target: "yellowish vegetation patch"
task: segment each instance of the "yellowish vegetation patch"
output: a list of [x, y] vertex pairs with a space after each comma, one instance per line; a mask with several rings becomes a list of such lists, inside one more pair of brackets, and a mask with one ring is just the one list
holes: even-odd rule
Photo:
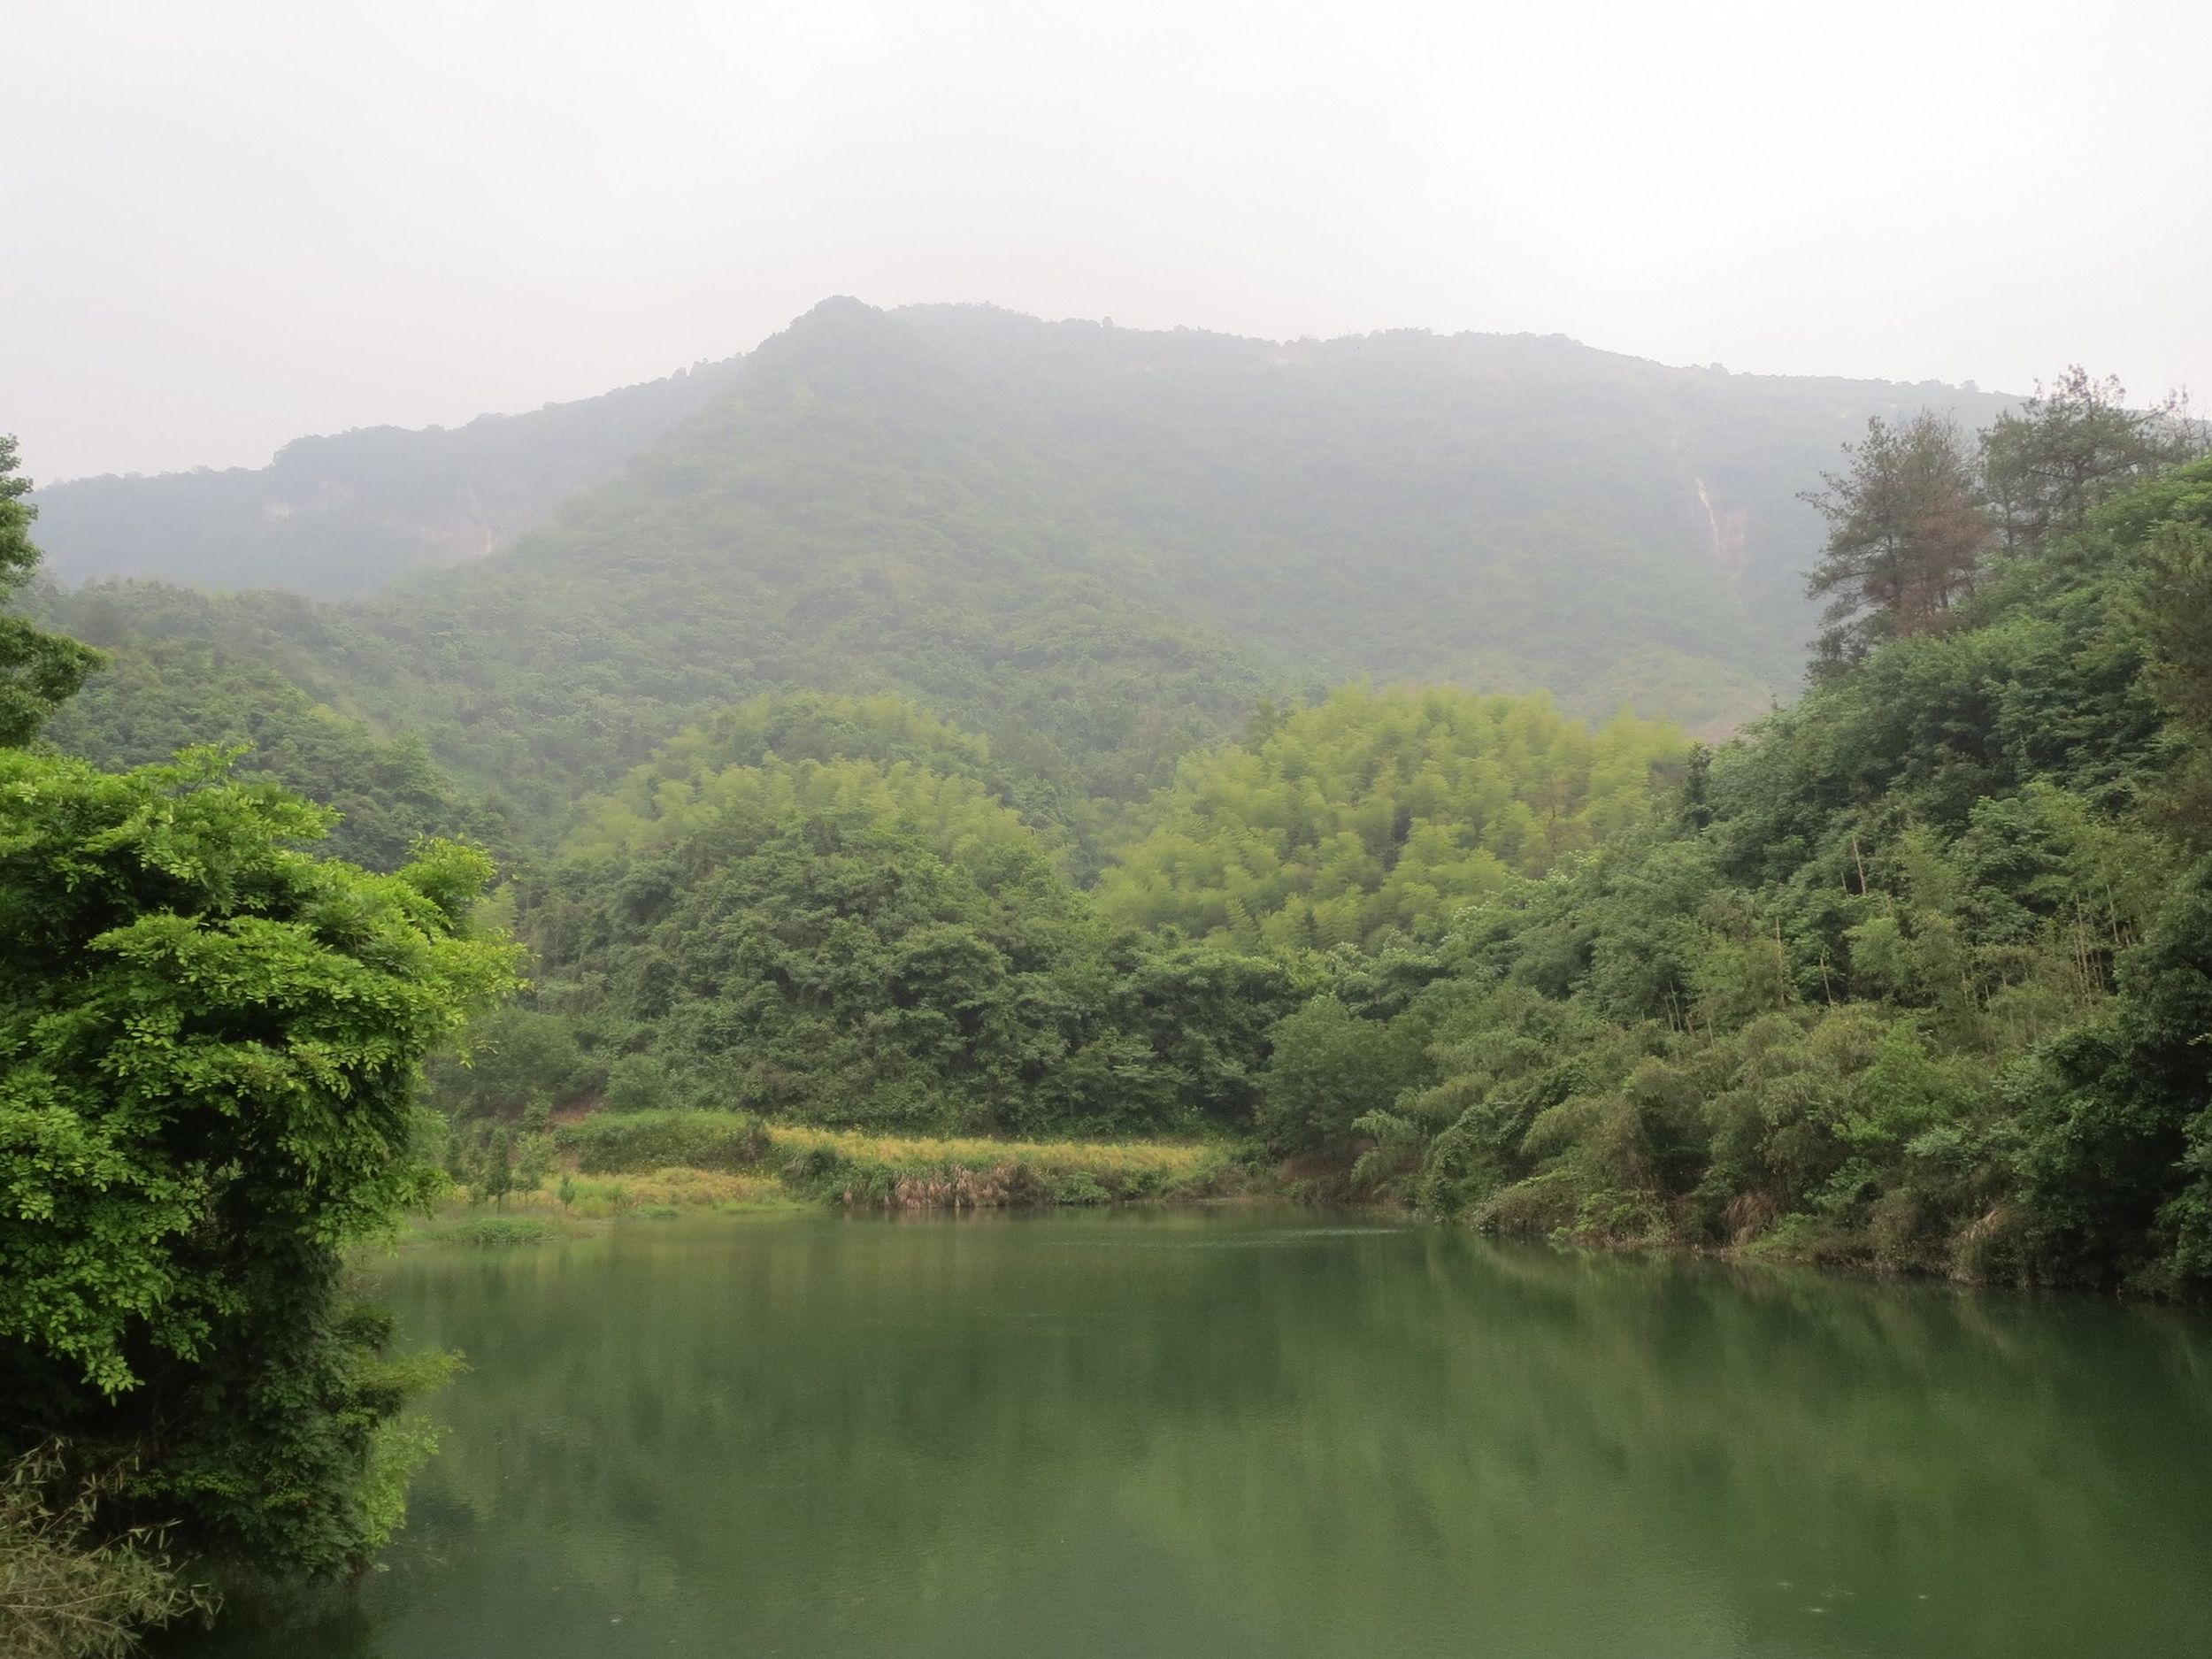
[[907, 1166], [950, 1164], [994, 1164], [1025, 1160], [1047, 1166], [1170, 1176], [1189, 1174], [1222, 1157], [1221, 1148], [1203, 1144], [1146, 1141], [1025, 1141], [973, 1137], [899, 1137], [798, 1125], [771, 1125], [768, 1132], [777, 1149], [787, 1156], [825, 1148], [853, 1162]]
[[528, 1216], [568, 1216], [581, 1219], [598, 1219], [648, 1212], [693, 1212], [765, 1208], [791, 1208], [799, 1202], [775, 1175], [668, 1167], [652, 1171], [609, 1175], [566, 1175], [567, 1200], [563, 1202], [564, 1178], [557, 1174], [535, 1189], [511, 1192], [499, 1213]]

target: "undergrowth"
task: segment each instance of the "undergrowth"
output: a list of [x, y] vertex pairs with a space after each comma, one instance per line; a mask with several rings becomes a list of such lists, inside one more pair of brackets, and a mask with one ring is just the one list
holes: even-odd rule
[[[1245, 1149], [1226, 1142], [1009, 1141], [974, 1137], [917, 1137], [765, 1123], [744, 1113], [670, 1112], [598, 1115], [557, 1129], [555, 1147], [577, 1165], [556, 1190], [566, 1194], [565, 1213], [586, 1218], [629, 1214], [657, 1207], [680, 1211], [794, 1199], [891, 1208], [990, 1208], [1200, 1199], [1239, 1194], [1254, 1185]], [[532, 1210], [549, 1202], [542, 1191], [510, 1201]]]

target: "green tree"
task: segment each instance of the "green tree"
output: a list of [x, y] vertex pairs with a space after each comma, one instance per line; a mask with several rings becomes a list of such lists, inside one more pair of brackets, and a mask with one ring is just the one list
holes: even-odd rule
[[2176, 396], [2148, 410], [2130, 409], [2117, 378], [2093, 379], [2081, 365], [2071, 365], [2053, 388], [2039, 389], [2020, 410], [2001, 415], [1981, 436], [1981, 467], [2001, 538], [2008, 555], [2032, 551], [2056, 535], [2080, 530], [2093, 507], [2122, 488], [2200, 449], [2200, 439]]
[[1502, 889], [1517, 873], [1534, 873], [1640, 821], [1685, 753], [1676, 728], [1622, 713], [1594, 730], [1560, 714], [1545, 696], [1488, 696], [1452, 687], [1375, 688], [1342, 687], [1317, 704], [1256, 723], [1253, 739], [1190, 757], [1145, 811], [1146, 833], [1122, 848], [1099, 881], [1101, 909], [1127, 924], [1175, 927], [1206, 943], [1244, 950], [1382, 947], [1388, 940], [1436, 935], [1459, 905]]
[[542, 954], [541, 998], [575, 1019], [582, 1050], [608, 1056], [604, 1104], [625, 1112], [703, 1103], [888, 1126], [1014, 1130], [1110, 1112], [1146, 1113], [1156, 1059], [1149, 1048], [1113, 1020], [1109, 933], [1055, 857], [1056, 846], [977, 780], [905, 761], [785, 759], [776, 754], [672, 777], [648, 766], [588, 812], [570, 843], [575, 854], [521, 885], [520, 928]]
[[2150, 656], [2150, 683], [2155, 695], [2193, 731], [2212, 734], [2212, 531], [2203, 525], [2177, 522], [2161, 525], [2148, 542], [2140, 610]]
[[[2204, 523], [2170, 522], [2158, 526], [2149, 540], [2142, 580], [2131, 608], [2149, 647], [2145, 686], [2172, 716], [2171, 739], [2180, 753], [2163, 796], [2164, 818], [2182, 837], [2200, 848], [2212, 847], [2212, 529]], [[2212, 479], [2198, 487], [2205, 500], [2199, 511], [2212, 519]]]
[[37, 509], [23, 499], [31, 490], [30, 480], [19, 475], [17, 439], [0, 434], [0, 748], [27, 743], [50, 710], [74, 693], [87, 675], [103, 662], [100, 654], [72, 639], [38, 628], [25, 617], [5, 607], [29, 581], [41, 557], [28, 533]]
[[432, 842], [400, 872], [380, 877], [298, 849], [326, 831], [331, 814], [268, 785], [234, 782], [219, 751], [119, 774], [25, 750], [0, 758], [0, 1455], [64, 1438], [98, 1466], [135, 1463], [112, 1520], [175, 1520], [178, 1548], [278, 1571], [333, 1571], [363, 1561], [397, 1523], [411, 1435], [397, 1416], [424, 1370], [381, 1357], [388, 1321], [342, 1294], [342, 1253], [433, 1191], [436, 1172], [421, 1155], [414, 1088], [423, 1054], [511, 984], [512, 947], [473, 933], [469, 910], [491, 872], [481, 853]]
[[1945, 624], [1955, 603], [1969, 591], [1990, 531], [1965, 442], [1951, 419], [1924, 411], [1900, 426], [1872, 418], [1862, 442], [1846, 447], [1849, 470], [1824, 475], [1824, 488], [1802, 497], [1828, 520], [1826, 549], [1806, 581], [1809, 596], [1825, 599], [1823, 630], [1816, 642], [1819, 667], [1830, 671], [1855, 664], [1881, 641], [1928, 632]]
[[512, 1004], [495, 1010], [471, 1027], [467, 1056], [449, 1051], [435, 1057], [428, 1069], [430, 1103], [456, 1118], [514, 1117], [539, 1103], [567, 1099], [590, 1080], [569, 1022], [557, 1016]]
[[1275, 1029], [1257, 1126], [1273, 1145], [1290, 1151], [1338, 1151], [1351, 1144], [1356, 1121], [1375, 1111], [1389, 1110], [1402, 1090], [1426, 1081], [1426, 1063], [1417, 1039], [1393, 1024], [1359, 1018], [1337, 997], [1324, 995], [1279, 1022]]

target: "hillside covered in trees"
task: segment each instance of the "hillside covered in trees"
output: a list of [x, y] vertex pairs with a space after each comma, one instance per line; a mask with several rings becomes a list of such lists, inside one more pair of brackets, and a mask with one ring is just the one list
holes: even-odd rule
[[[1797, 494], [1871, 414], [1901, 419], [1922, 402], [1986, 417], [2001, 400], [1943, 389], [1668, 369], [1553, 339], [1395, 334], [1288, 344], [1032, 319], [984, 307], [871, 308], [833, 300], [739, 362], [588, 403], [439, 434], [361, 434], [294, 445], [267, 472], [74, 482], [40, 494], [58, 572], [163, 579], [96, 585], [46, 602], [56, 624], [111, 652], [117, 667], [67, 718], [62, 740], [109, 762], [140, 759], [187, 641], [217, 680], [273, 672], [386, 741], [412, 731], [449, 773], [546, 826], [715, 708], [770, 692], [903, 693], [1086, 794], [1137, 801], [1187, 749], [1235, 733], [1250, 704], [1361, 677], [1551, 693], [1565, 713], [1602, 720], [1624, 705], [1714, 736], [1791, 695], [1812, 622], [1801, 589], [1821, 527]], [[509, 488], [543, 521], [496, 550], [331, 605], [294, 596], [372, 586], [402, 568], [479, 551], [416, 533]], [[243, 737], [253, 718], [242, 703], [205, 736]], [[211, 595], [165, 583], [294, 590]], [[107, 706], [134, 675], [127, 714]]]
[[[941, 308], [887, 315], [838, 302], [745, 360], [728, 391], [511, 549], [343, 605], [128, 583], [47, 596], [47, 615], [111, 656], [48, 723], [52, 740], [109, 765], [153, 764], [193, 740], [243, 743], [242, 769], [341, 807], [340, 850], [393, 870], [420, 834], [465, 833], [507, 859], [511, 913], [538, 960], [536, 989], [500, 1019], [511, 1061], [440, 1072], [442, 1097], [465, 1119], [602, 1100], [954, 1129], [1262, 1125], [1283, 1144], [1364, 1153], [1360, 1183], [1497, 1222], [1612, 1236], [1795, 1237], [1902, 1263], [2065, 1276], [2093, 1268], [2086, 1245], [2035, 1254], [2010, 1230], [2028, 1164], [2015, 1118], [1967, 1131], [1948, 1116], [1993, 1111], [2062, 1034], [2107, 1016], [2186, 864], [2185, 793], [2186, 673], [2159, 664], [2154, 629], [2189, 613], [2145, 587], [2192, 520], [2175, 411], [2139, 416], [2081, 375], [1975, 436], [1942, 408], [1873, 413], [1841, 472], [1801, 472], [1803, 520], [1824, 528], [1813, 695], [1714, 753], [1624, 711], [1593, 729], [1540, 695], [1310, 688], [1323, 674], [1371, 666], [1362, 631], [1393, 613], [1561, 618], [1591, 641], [1689, 613], [1540, 557], [1498, 568], [1477, 530], [1563, 518], [1663, 543], [1667, 468], [1690, 455], [1707, 505], [1755, 492], [1698, 450], [1722, 439], [1735, 377], [1660, 372], [1553, 342], [1394, 338], [1275, 349]], [[1878, 1133], [1847, 1102], [1783, 1133], [1769, 1072], [1848, 1101], [1894, 1074], [1915, 1103]], [[1569, 650], [1522, 626], [1517, 646], [1583, 703], [1631, 651]], [[1667, 456], [1614, 430], [1601, 463], [1576, 412], [1605, 399], [1666, 411]], [[1785, 382], [1746, 382], [1774, 425], [1825, 427]], [[1740, 586], [1701, 615], [1747, 650], [1759, 608]], [[1438, 657], [1409, 625], [1399, 657], [1479, 679], [1481, 654]], [[1723, 594], [1694, 541], [1673, 574], [1678, 594]], [[1328, 587], [1369, 518], [1366, 594]], [[2141, 1203], [2101, 1258], [2150, 1249]], [[1954, 1185], [1921, 1190], [1939, 1125]], [[1736, 1090], [1763, 1129], [1709, 1121]], [[1648, 1118], [1635, 1078], [1691, 1116]]]
[[[1282, 1133], [1358, 1155], [1354, 1183], [1503, 1229], [1617, 1242], [1726, 1244], [1964, 1277], [2201, 1286], [2212, 1275], [2208, 1033], [2212, 1032], [2212, 729], [2203, 688], [2212, 682], [2212, 461], [2160, 467], [2203, 442], [2130, 415], [2080, 378], [1973, 447], [1936, 421], [1870, 435], [1823, 498], [1837, 527], [1816, 584], [1836, 595], [1818, 686], [1804, 702], [1693, 764], [1670, 810], [1559, 869], [1462, 911], [1437, 946], [1338, 964], [1336, 988], [1277, 1029], [1273, 1066], [1302, 1054], [1310, 1085], [1268, 1104]], [[1983, 525], [1980, 557], [1961, 569], [1961, 513]], [[1387, 1108], [1359, 1079], [1386, 1065], [1402, 1083]]]
[[612, 474], [733, 382], [735, 361], [701, 365], [668, 378], [520, 415], [486, 415], [457, 429], [369, 428], [289, 442], [265, 468], [83, 478], [50, 485], [37, 492], [41, 541], [50, 574], [58, 579], [156, 577], [211, 588], [274, 587], [323, 597], [366, 591], [414, 568], [479, 558], [531, 528], [567, 496]]
[[[1665, 543], [1667, 469], [1689, 456], [1706, 505], [1754, 493], [1699, 450], [1725, 435], [1734, 377], [1658, 372], [1551, 342], [1394, 338], [1277, 349], [941, 308], [885, 315], [846, 301], [825, 306], [743, 363], [730, 390], [510, 549], [342, 604], [124, 583], [45, 595], [44, 616], [110, 655], [45, 725], [50, 740], [107, 765], [150, 764], [190, 740], [240, 742], [239, 770], [340, 807], [339, 850], [391, 871], [420, 835], [465, 834], [504, 860], [503, 908], [536, 967], [472, 1065], [439, 1062], [436, 1091], [460, 1138], [540, 1133], [552, 1110], [714, 1110], [934, 1131], [1207, 1129], [1356, 1164], [1349, 1187], [1516, 1228], [1601, 1238], [1756, 1244], [1918, 1268], [2036, 1278], [2187, 1277], [2193, 1048], [2156, 1048], [2189, 1023], [2188, 913], [2205, 790], [2195, 666], [2202, 435], [2171, 406], [2142, 413], [2079, 373], [1975, 434], [1943, 406], [1870, 413], [1838, 470], [1801, 472], [1803, 519], [1824, 533], [1797, 618], [1816, 638], [1810, 695], [1715, 749], [1617, 705], [1584, 718], [1630, 626], [1671, 628], [1690, 612], [1544, 559], [1486, 564], [1537, 518]], [[1410, 595], [1401, 658], [1479, 680], [1489, 657], [1421, 629], [1453, 611], [1498, 628], [1566, 694], [1317, 684], [1373, 661], [1358, 641]], [[1670, 580], [1727, 640], [1751, 640], [1758, 608], [1692, 543]], [[1574, 419], [1599, 387], [1667, 411], [1665, 452]], [[1333, 590], [1332, 504], [1378, 525], [1366, 593]], [[1827, 429], [1791, 382], [1747, 383], [1778, 431]], [[1582, 389], [1548, 403], [1530, 364]]]
[[462, 1120], [585, 1102], [951, 1129], [1236, 1129], [1349, 1168], [1344, 1188], [1502, 1228], [1609, 1240], [1732, 1244], [1970, 1276], [2187, 1284], [2206, 1272], [2197, 1171], [2212, 980], [2202, 947], [2207, 469], [2189, 430], [2077, 377], [1975, 440], [1936, 417], [1876, 423], [1814, 500], [1833, 528], [1815, 585], [1832, 600], [1813, 691], [1716, 750], [1625, 714], [1594, 730], [1536, 698], [1351, 687], [1302, 707], [1262, 703], [1237, 741], [1191, 753], [1147, 800], [1111, 807], [899, 699], [757, 702], [671, 743], [597, 803], [512, 892], [541, 977], [501, 1038], [527, 1065], [440, 1073], [443, 1098]]

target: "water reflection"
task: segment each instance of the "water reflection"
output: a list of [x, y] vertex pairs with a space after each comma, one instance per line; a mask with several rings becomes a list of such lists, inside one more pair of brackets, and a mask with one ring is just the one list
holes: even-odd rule
[[1499, 1248], [1459, 1233], [1285, 1214], [1206, 1211], [903, 1223], [812, 1217], [633, 1225], [606, 1239], [521, 1254], [426, 1254], [394, 1263], [386, 1289], [414, 1340], [465, 1348], [475, 1371], [439, 1402], [450, 1431], [388, 1571], [288, 1630], [186, 1644], [224, 1659], [310, 1651], [355, 1659], [653, 1654], [1271, 1655], [2018, 1655], [2193, 1651], [2212, 1609], [2212, 1344], [2202, 1323], [2159, 1311]]

